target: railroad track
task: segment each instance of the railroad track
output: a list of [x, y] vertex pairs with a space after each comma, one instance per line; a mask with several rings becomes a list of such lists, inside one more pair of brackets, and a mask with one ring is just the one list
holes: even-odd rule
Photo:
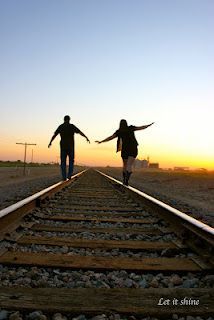
[[131, 187], [124, 187], [119, 181], [91, 169], [77, 174], [69, 181], [61, 182], [14, 205], [0, 211], [0, 307], [10, 320], [14, 320], [15, 315], [19, 318], [33, 319], [32, 312], [37, 313], [37, 319], [51, 319], [56, 312], [60, 314], [57, 319], [70, 319], [79, 315], [78, 320], [96, 317], [96, 319], [124, 319], [128, 317], [146, 319], [153, 317], [165, 319], [184, 319], [190, 315], [196, 319], [212, 319], [214, 313], [213, 264], [214, 230], [209, 227]]

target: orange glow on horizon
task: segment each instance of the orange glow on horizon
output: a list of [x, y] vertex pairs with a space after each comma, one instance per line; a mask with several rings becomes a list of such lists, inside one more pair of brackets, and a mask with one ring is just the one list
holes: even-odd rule
[[[111, 166], [120, 167], [122, 164], [120, 153], [115, 152], [114, 144], [110, 146], [105, 146], [100, 148], [99, 146], [90, 144], [92, 145], [82, 145], [78, 148], [76, 148], [75, 164], [83, 164], [91, 166]], [[172, 152], [170, 155], [159, 152], [155, 151], [154, 153], [150, 152], [150, 162], [158, 162], [160, 167], [160, 168], [187, 167], [191, 169], [202, 168], [209, 170], [214, 170], [213, 159], [210, 157], [204, 158], [200, 155], [195, 154], [177, 154]], [[54, 162], [56, 163], [60, 161], [60, 153], [59, 146], [57, 143], [49, 149], [46, 145], [40, 146], [28, 147], [27, 152], [27, 162], [31, 162], [33, 157], [33, 162]], [[14, 144], [12, 145], [5, 145], [1, 151], [1, 155], [0, 160], [7, 161], [7, 160], [14, 161], [20, 160], [23, 161], [24, 155], [24, 146], [19, 146]], [[143, 156], [143, 153], [139, 152], [138, 160], [147, 159], [147, 155]]]

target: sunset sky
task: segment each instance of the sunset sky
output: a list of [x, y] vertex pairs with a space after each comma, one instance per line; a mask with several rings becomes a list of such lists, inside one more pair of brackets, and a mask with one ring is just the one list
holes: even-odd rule
[[[51, 137], [65, 115], [69, 113], [72, 122], [86, 134], [91, 141], [90, 145], [80, 136], [76, 136], [76, 162], [81, 164], [119, 166], [121, 162], [120, 154], [116, 154], [116, 140], [98, 146], [94, 141], [103, 139], [117, 131], [120, 119], [124, 118], [132, 125], [142, 125], [156, 122], [151, 128], [135, 133], [139, 146], [139, 159], [150, 157], [151, 162], [159, 162], [162, 168], [181, 166], [214, 169], [214, 44], [213, 40], [214, 28], [214, 0], [46, 0], [0, 0], [0, 137], [0, 160], [23, 160], [24, 148], [15, 142], [37, 143], [33, 148], [34, 161], [41, 162], [57, 161], [59, 157], [59, 138], [55, 139], [50, 149], [47, 147]], [[28, 161], [31, 161], [32, 147], [28, 146]]]

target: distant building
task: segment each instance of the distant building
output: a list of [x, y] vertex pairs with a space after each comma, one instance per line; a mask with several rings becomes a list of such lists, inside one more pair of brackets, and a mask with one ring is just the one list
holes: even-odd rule
[[189, 167], [174, 167], [174, 171], [188, 171], [189, 169]]
[[134, 166], [135, 169], [139, 169], [142, 168], [142, 161], [138, 159], [136, 159], [133, 166]]
[[203, 172], [207, 172], [207, 169], [203, 168], [199, 168], [197, 169], [196, 170], [196, 171]]
[[149, 163], [149, 168], [152, 168], [159, 169], [159, 163]]
[[145, 159], [141, 161], [141, 167], [144, 168], [148, 168], [149, 167], [149, 163], [148, 160]]
[[135, 169], [140, 169], [144, 168], [142, 169], [152, 168], [159, 169], [159, 163], [150, 163], [150, 159], [148, 156], [147, 159], [143, 159], [143, 160], [136, 159], [133, 166], [134, 166]]

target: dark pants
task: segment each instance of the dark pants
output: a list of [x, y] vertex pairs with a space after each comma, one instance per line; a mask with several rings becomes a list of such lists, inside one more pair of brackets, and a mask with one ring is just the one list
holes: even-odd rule
[[122, 159], [126, 160], [126, 158], [127, 160], [129, 156], [132, 157], [136, 158], [138, 154], [138, 149], [136, 144], [136, 146], [134, 145], [135, 146], [131, 146], [127, 148], [122, 148], [121, 155]]
[[[61, 148], [61, 155], [60, 153], [61, 161], [61, 171], [63, 180], [66, 180], [66, 178], [70, 178], [71, 177], [73, 173], [74, 155], [74, 151], [73, 149], [69, 149]], [[67, 156], [69, 157], [69, 162], [68, 173], [66, 176], [66, 162]]]

